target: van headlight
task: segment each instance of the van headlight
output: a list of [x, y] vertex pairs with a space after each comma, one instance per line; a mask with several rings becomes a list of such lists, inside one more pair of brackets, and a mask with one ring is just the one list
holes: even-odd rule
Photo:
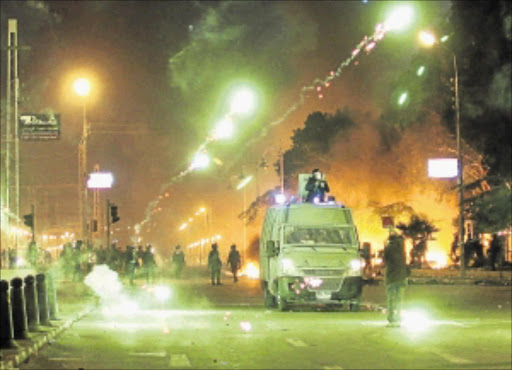
[[350, 262], [350, 271], [353, 273], [360, 273], [364, 265], [362, 260], [360, 259], [355, 259]]
[[285, 258], [281, 260], [281, 271], [283, 275], [298, 275], [298, 271], [294, 264], [292, 260], [287, 258]]

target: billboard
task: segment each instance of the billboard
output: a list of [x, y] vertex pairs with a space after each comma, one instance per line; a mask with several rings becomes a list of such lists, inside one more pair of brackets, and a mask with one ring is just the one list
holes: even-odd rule
[[94, 172], [89, 174], [89, 178], [87, 182], [87, 188], [92, 189], [107, 189], [112, 187], [114, 180], [112, 173], [108, 172]]
[[51, 113], [49, 114], [21, 114], [19, 120], [19, 134], [21, 140], [53, 140], [60, 139], [60, 129], [61, 127], [60, 114], [55, 114]]
[[436, 159], [428, 159], [428, 177], [433, 178], [454, 178], [458, 176], [458, 162], [456, 158], [440, 158]]

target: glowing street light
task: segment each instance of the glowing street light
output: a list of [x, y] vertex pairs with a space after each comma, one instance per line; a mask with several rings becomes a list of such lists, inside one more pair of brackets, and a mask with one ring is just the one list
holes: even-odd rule
[[88, 95], [89, 95], [90, 89], [90, 84], [88, 80], [84, 78], [80, 78], [76, 80], [75, 81], [73, 87], [75, 92], [80, 96], [84, 97]]
[[187, 223], [184, 223], [180, 226], [179, 231], [185, 230], [184, 229], [189, 225]]
[[403, 105], [406, 102], [408, 98], [408, 94], [407, 92], [403, 92], [399, 97], [398, 99], [398, 103], [399, 105]]
[[405, 29], [412, 22], [414, 15], [413, 9], [409, 6], [400, 6], [392, 11], [384, 23], [386, 30], [395, 31], [399, 31]]
[[197, 152], [190, 166], [190, 170], [203, 169], [209, 166], [210, 162], [210, 158], [206, 152]]
[[227, 117], [219, 121], [213, 133], [213, 137], [217, 140], [222, 139], [227, 139], [231, 137], [232, 137], [234, 129], [233, 121], [232, 121], [231, 117]]
[[231, 99], [231, 103], [230, 107], [231, 109], [231, 113], [238, 114], [246, 115], [251, 113], [255, 109], [256, 105], [256, 97], [254, 93], [251, 89], [245, 87], [238, 90], [234, 93]]
[[425, 46], [429, 47], [434, 45], [437, 41], [436, 37], [431, 33], [427, 31], [421, 31], [418, 36], [421, 43]]
[[423, 75], [425, 71], [425, 67], [424, 66], [420, 66], [417, 71], [417, 76], [421, 76]]

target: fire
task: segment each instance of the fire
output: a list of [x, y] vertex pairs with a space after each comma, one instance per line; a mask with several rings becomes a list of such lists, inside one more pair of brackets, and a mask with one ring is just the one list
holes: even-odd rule
[[426, 258], [428, 263], [432, 268], [436, 269], [440, 269], [444, 268], [448, 266], [448, 257], [446, 253], [439, 251], [427, 251]]
[[246, 276], [251, 279], [259, 279], [259, 266], [253, 262], [248, 262], [242, 269], [240, 272], [240, 276]]

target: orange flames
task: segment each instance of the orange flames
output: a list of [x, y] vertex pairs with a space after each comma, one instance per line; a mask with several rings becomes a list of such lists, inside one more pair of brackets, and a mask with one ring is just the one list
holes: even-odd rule
[[240, 272], [240, 276], [246, 276], [250, 279], [259, 279], [259, 265], [253, 262], [249, 262], [243, 266]]

